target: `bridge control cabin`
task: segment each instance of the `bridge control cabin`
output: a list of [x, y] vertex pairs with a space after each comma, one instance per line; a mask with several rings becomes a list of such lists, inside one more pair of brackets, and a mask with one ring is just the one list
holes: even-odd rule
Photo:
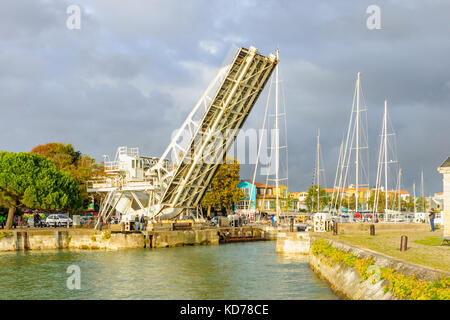
[[[125, 228], [129, 231], [136, 216], [140, 217], [143, 215], [147, 217], [151, 216], [150, 207], [153, 196], [153, 192], [156, 188], [154, 178], [145, 174], [148, 170], [158, 162], [160, 158], [140, 156], [138, 148], [131, 148], [126, 146], [122, 146], [117, 149], [116, 155], [113, 161], [109, 160], [109, 156], [105, 156], [105, 176], [87, 182], [87, 192], [105, 193], [105, 197], [101, 206], [100, 215], [106, 220], [115, 214], [118, 219], [120, 216], [120, 222], [125, 224]], [[168, 161], [163, 161], [164, 166], [168, 167]]]
[[[126, 146], [122, 146], [118, 148], [115, 159], [114, 161], [105, 161], [105, 173], [110, 175], [113, 174], [119, 174], [124, 176], [128, 181], [137, 180], [145, 180], [145, 171], [147, 170], [158, 162], [159, 158], [151, 157], [140, 156], [138, 148], [131, 148]], [[167, 166], [167, 160], [166, 163]]]
[[[87, 186], [88, 192], [101, 192], [110, 191], [125, 184], [136, 186], [140, 185], [150, 187], [148, 186], [153, 186], [153, 179], [144, 173], [159, 161], [159, 158], [139, 155], [139, 149], [125, 146], [121, 146], [117, 150], [115, 158], [113, 161], [109, 160], [109, 156], [104, 156], [105, 158], [104, 164], [106, 177], [101, 178], [89, 181]], [[165, 165], [167, 168], [168, 162], [166, 159]]]

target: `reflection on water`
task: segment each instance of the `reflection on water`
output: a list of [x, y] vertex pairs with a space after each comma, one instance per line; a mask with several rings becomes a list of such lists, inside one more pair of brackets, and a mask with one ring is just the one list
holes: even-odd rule
[[277, 261], [282, 264], [289, 264], [304, 263], [308, 263], [308, 257], [307, 255], [303, 255], [290, 253], [286, 253], [282, 254], [278, 254], [277, 257]]
[[[144, 249], [113, 251], [33, 251], [4, 253], [0, 253], [0, 299], [289, 299], [333, 299], [337, 298], [325, 283], [316, 276], [309, 268], [306, 256], [296, 255], [276, 255], [275, 250], [275, 242], [251, 242], [212, 246], [198, 246], [162, 249]], [[69, 290], [66, 286], [66, 280], [70, 275], [65, 272], [70, 264], [75, 264], [81, 267], [81, 290]]]

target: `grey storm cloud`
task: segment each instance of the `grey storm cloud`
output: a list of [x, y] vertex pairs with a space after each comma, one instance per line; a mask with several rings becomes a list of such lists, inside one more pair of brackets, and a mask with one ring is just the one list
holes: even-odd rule
[[[314, 166], [316, 132], [319, 128], [328, 186], [334, 179], [340, 142], [346, 129], [352, 103], [356, 73], [361, 72], [365, 99], [368, 109], [371, 185], [374, 181], [384, 99], [389, 101], [390, 114], [396, 133], [399, 163], [403, 170], [403, 187], [411, 191], [413, 180], [418, 183], [423, 168], [426, 194], [442, 191], [442, 180], [436, 168], [450, 153], [450, 107], [450, 47], [448, 15], [450, 3], [443, 1], [295, 1], [119, 1], [78, 1], [82, 11], [80, 31], [66, 29], [67, 9], [72, 1], [12, 0], [2, 2], [0, 16], [0, 150], [27, 151], [38, 144], [55, 141], [72, 143], [77, 148], [101, 161], [103, 153], [113, 156], [118, 145], [138, 146], [143, 154], [159, 156], [168, 144], [173, 130], [179, 127], [217, 71], [231, 46], [256, 46], [264, 55], [280, 48], [282, 84], [285, 93], [289, 152], [289, 188], [299, 191], [306, 189], [311, 182]], [[374, 3], [381, 8], [381, 30], [369, 30], [366, 26], [366, 8]], [[261, 128], [266, 92], [261, 97], [248, 119], [245, 128]], [[249, 178], [254, 167], [242, 165], [242, 178]]]

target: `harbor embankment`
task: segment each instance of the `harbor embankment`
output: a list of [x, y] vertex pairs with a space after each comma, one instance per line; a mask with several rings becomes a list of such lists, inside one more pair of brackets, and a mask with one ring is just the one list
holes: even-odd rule
[[88, 229], [26, 230], [0, 231], [0, 251], [37, 250], [63, 249], [114, 250], [133, 248], [158, 248], [175, 247], [193, 245], [216, 245], [220, 243], [253, 241], [268, 240], [273, 236], [262, 227], [226, 227], [224, 228], [194, 229], [180, 230], [159, 230], [141, 231], [137, 232], [131, 231], [126, 232], [109, 230], [99, 231]]
[[[297, 254], [308, 256], [310, 268], [321, 278], [326, 281], [335, 293], [344, 299], [365, 300], [428, 299], [441, 299], [450, 300], [450, 272], [446, 269], [438, 269], [441, 264], [434, 264], [435, 260], [429, 261], [430, 255], [425, 254], [423, 250], [431, 251], [440, 249], [442, 260], [447, 260], [449, 252], [446, 247], [425, 249], [421, 243], [411, 242], [408, 252], [401, 255], [404, 259], [388, 255], [341, 239], [343, 236], [332, 235], [331, 232], [325, 233], [303, 232], [279, 232], [276, 245], [276, 253]], [[373, 236], [367, 235], [372, 240], [385, 245], [385, 250], [392, 251], [390, 247], [392, 235], [400, 239], [397, 231], [399, 227], [386, 225], [383, 230], [389, 230]], [[411, 226], [406, 225], [400, 233], [409, 235], [412, 240], [416, 238], [415, 234], [420, 234], [422, 238], [426, 233], [415, 229]], [[411, 259], [410, 253], [422, 254], [423, 264], [415, 263], [405, 259]], [[349, 239], [365, 237], [359, 232], [351, 234], [345, 232], [345, 239]], [[435, 265], [439, 267], [431, 267]]]
[[[433, 296], [432, 285], [437, 283], [443, 279], [449, 279], [450, 273], [399, 259], [362, 247], [334, 240], [329, 239], [325, 240], [334, 249], [334, 253], [329, 250], [321, 251], [313, 248], [309, 256], [309, 265], [316, 274], [327, 282], [335, 293], [343, 298], [355, 300], [380, 300], [415, 299], [407, 293], [415, 284], [422, 287], [425, 295]], [[325, 241], [319, 237], [312, 237], [313, 246], [316, 241]], [[448, 288], [442, 288], [441, 294], [446, 290], [444, 294], [448, 294]], [[430, 292], [426, 291], [428, 286]]]

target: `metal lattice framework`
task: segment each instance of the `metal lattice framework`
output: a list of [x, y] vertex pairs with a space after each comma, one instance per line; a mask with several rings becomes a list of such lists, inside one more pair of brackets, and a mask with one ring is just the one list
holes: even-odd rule
[[[239, 130], [243, 125], [278, 62], [277, 57], [272, 54], [267, 57], [257, 53], [257, 49], [251, 46], [249, 49], [239, 48], [231, 63], [221, 68], [174, 137], [162, 156], [158, 159], [139, 156], [137, 149], [120, 146], [115, 160], [105, 163], [108, 178], [88, 182], [88, 192], [106, 192], [99, 215], [107, 219], [116, 208], [124, 216], [144, 214], [150, 218], [174, 217], [187, 208], [197, 207], [223, 159], [226, 151], [233, 142]], [[132, 168], [136, 170], [138, 162], [143, 161], [139, 169], [145, 168], [145, 176], [130, 175], [130, 164], [122, 161], [121, 157], [132, 163]]]
[[[234, 140], [239, 130], [243, 125], [278, 61], [274, 54], [267, 57], [257, 54], [256, 48], [250, 46], [250, 49], [240, 48], [233, 60], [232, 64], [221, 69], [218, 74], [177, 133], [161, 158], [161, 162], [171, 153], [173, 165], [168, 169], [164, 169], [160, 164], [151, 169], [156, 171], [159, 182], [159, 203], [166, 207], [187, 208], [195, 207], [201, 200], [210, 182], [222, 161], [225, 153]], [[200, 109], [204, 112], [201, 121], [195, 120], [195, 116]], [[190, 141], [182, 146], [179, 142], [180, 137], [184, 137], [183, 141]], [[220, 84], [215, 92], [215, 97], [210, 94], [219, 82]]]

